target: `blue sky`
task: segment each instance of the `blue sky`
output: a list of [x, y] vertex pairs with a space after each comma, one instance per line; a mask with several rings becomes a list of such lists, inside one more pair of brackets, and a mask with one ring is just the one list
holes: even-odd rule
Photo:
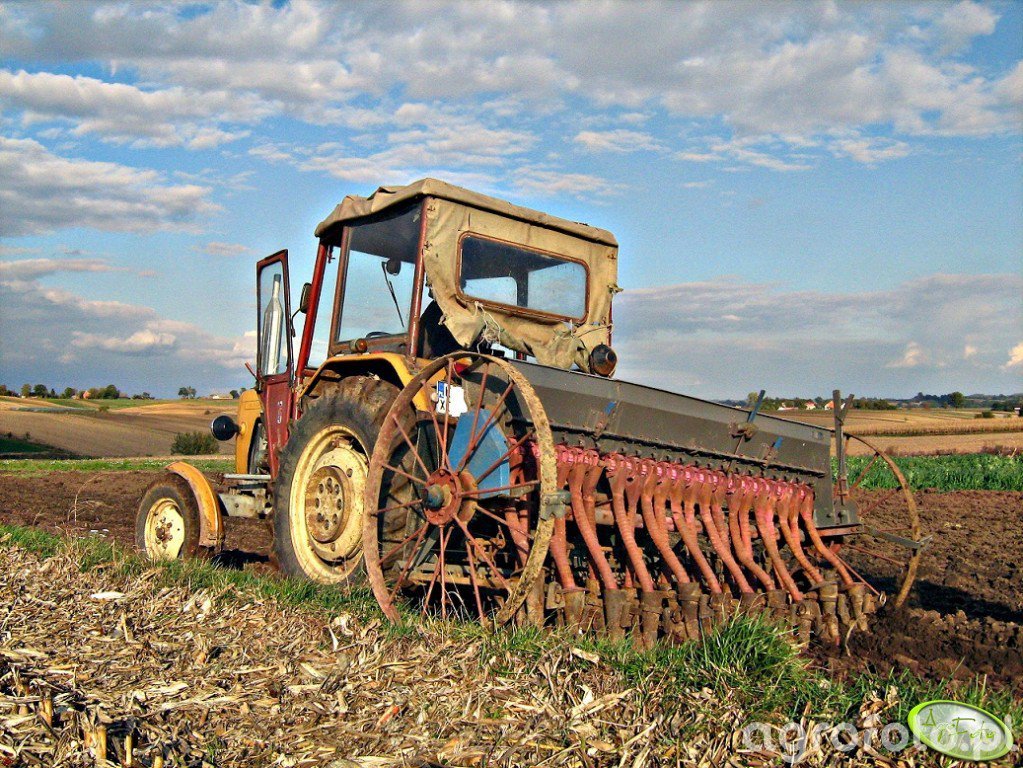
[[615, 315], [621, 377], [707, 397], [734, 397], [764, 386], [774, 394], [825, 394], [835, 387], [865, 395], [909, 396], [918, 391], [1023, 391], [1023, 5], [1016, 3], [388, 3], [302, 3], [0, 3], [0, 383], [84, 387], [114, 382], [125, 389], [172, 396], [182, 384], [213, 392], [251, 383], [242, 364], [252, 356], [254, 260], [284, 246], [294, 254], [294, 283], [300, 284], [314, 253], [313, 227], [345, 195], [431, 175], [614, 231], [621, 242], [621, 293]]

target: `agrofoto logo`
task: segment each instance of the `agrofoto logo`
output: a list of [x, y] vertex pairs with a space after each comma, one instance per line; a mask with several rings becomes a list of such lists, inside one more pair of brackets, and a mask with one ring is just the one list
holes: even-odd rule
[[765, 751], [777, 754], [784, 763], [797, 766], [828, 743], [838, 752], [849, 753], [860, 750], [873, 755], [880, 749], [894, 755], [908, 749], [919, 751], [930, 749], [961, 760], [984, 761], [997, 759], [1018, 748], [1013, 745], [1012, 718], [1004, 721], [976, 706], [945, 700], [923, 702], [912, 709], [906, 723], [893, 721], [883, 725], [879, 719], [871, 726], [860, 726], [851, 722], [816, 722], [808, 728], [802, 723], [790, 722], [782, 726], [750, 721], [741, 731], [743, 748], [752, 751]]
[[974, 760], [992, 760], [1003, 756], [1008, 753], [1012, 745], [1012, 735], [1010, 729], [998, 718], [982, 709], [971, 705], [945, 700], [924, 702], [916, 707], [909, 714], [908, 723], [911, 730], [924, 744], [945, 755], [961, 759]]

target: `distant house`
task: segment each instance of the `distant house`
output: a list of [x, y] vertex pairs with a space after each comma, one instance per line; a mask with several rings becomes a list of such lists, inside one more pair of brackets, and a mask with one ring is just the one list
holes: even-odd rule
[[807, 410], [816, 410], [817, 406], [816, 405], [813, 401], [809, 401], [805, 404], [804, 409]]
[[824, 404], [823, 408], [826, 410], [833, 410], [834, 406], [834, 402], [829, 400]]
[[210, 399], [217, 400], [229, 400], [233, 399], [230, 394], [218, 393], [214, 393], [209, 396]]

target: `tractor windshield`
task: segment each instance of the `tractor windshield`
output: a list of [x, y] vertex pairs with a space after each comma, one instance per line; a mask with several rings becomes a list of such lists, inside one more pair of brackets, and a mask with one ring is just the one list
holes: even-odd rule
[[349, 226], [348, 251], [342, 262], [346, 271], [343, 277], [343, 302], [336, 341], [341, 341], [367, 337], [397, 335], [407, 332], [408, 314], [411, 302], [419, 241], [419, 223], [421, 207], [417, 204], [385, 218]]
[[460, 239], [459, 285], [462, 294], [469, 304], [476, 301], [508, 308], [516, 308], [581, 322], [586, 315], [587, 297], [587, 269], [583, 263], [525, 247], [468, 233]]

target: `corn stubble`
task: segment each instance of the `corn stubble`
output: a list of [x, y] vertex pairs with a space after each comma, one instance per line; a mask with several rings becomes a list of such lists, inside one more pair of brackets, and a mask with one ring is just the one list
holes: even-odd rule
[[[623, 665], [624, 648], [577, 647], [556, 636], [541, 650], [522, 637], [483, 634], [474, 628], [442, 623], [401, 631], [357, 613], [303, 609], [230, 585], [211, 590], [167, 578], [166, 568], [127, 567], [115, 561], [83, 567], [82, 552], [68, 547], [44, 559], [7, 541], [0, 548], [0, 762], [10, 766], [326, 766], [456, 765], [460, 766], [743, 765], [776, 763], [777, 753], [743, 751], [739, 733], [751, 714], [737, 691], [690, 684], [654, 657], [634, 654]], [[728, 659], [710, 647], [673, 654], [714, 666]], [[829, 764], [837, 754], [825, 745], [806, 764]], [[863, 707], [877, 709], [879, 699], [870, 696]], [[785, 666], [794, 658], [783, 652], [776, 662]]]

